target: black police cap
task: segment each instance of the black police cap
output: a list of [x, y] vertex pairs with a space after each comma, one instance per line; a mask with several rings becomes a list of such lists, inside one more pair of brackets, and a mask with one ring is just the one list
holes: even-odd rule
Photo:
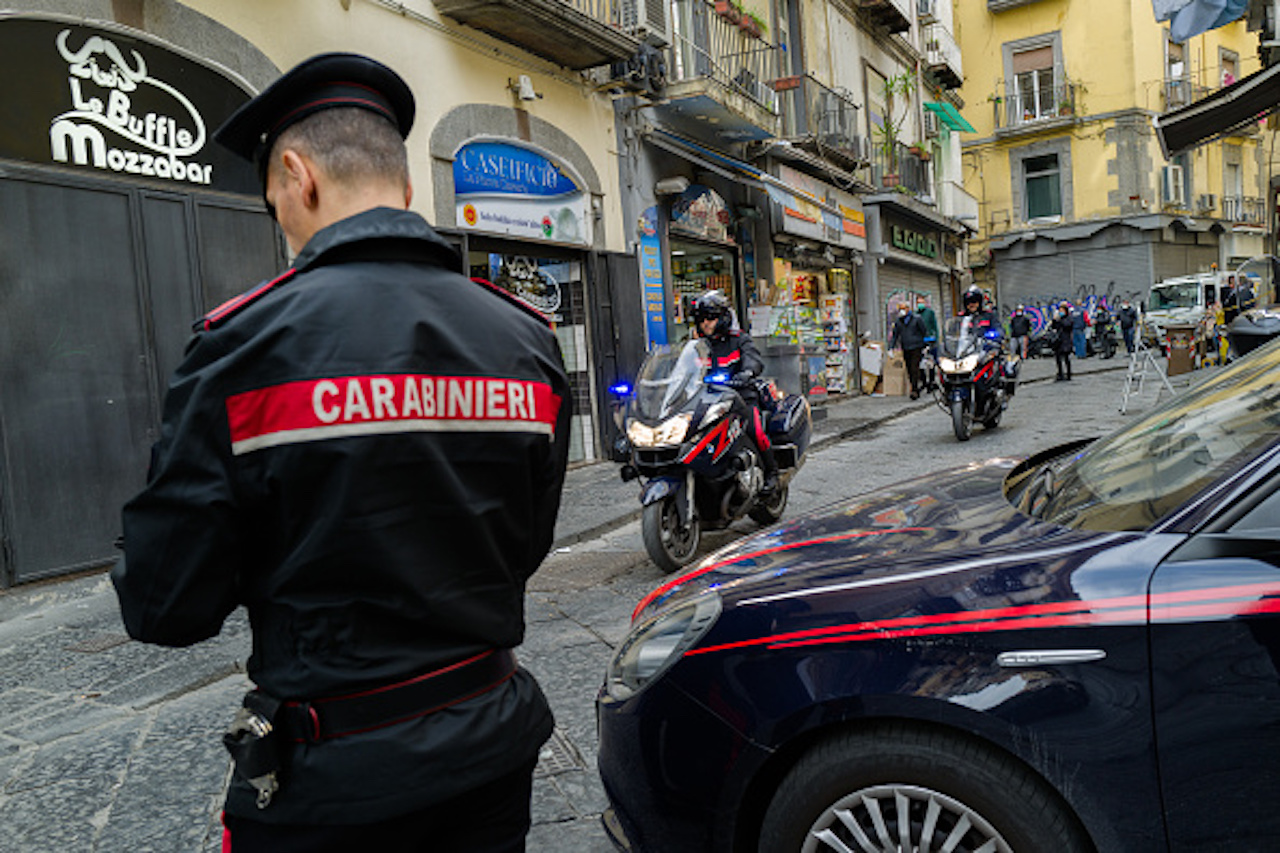
[[326, 53], [307, 59], [287, 72], [229, 117], [214, 133], [214, 140], [242, 158], [258, 164], [260, 169], [276, 139], [290, 126], [310, 115], [329, 108], [351, 107], [366, 109], [384, 117], [396, 127], [402, 138], [408, 137], [415, 115], [415, 103], [411, 90], [401, 77], [388, 67], [368, 57], [349, 53]]

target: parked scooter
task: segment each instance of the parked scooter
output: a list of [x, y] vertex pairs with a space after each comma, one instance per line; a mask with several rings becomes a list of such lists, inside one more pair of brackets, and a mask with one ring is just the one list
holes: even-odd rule
[[813, 429], [808, 401], [798, 395], [783, 395], [770, 379], [749, 380], [754, 386], [778, 468], [778, 487], [770, 492], [762, 491], [765, 477], [762, 461], [747, 433], [753, 428], [754, 411], [731, 383], [726, 371], [710, 371], [710, 351], [704, 339], [695, 339], [678, 348], [656, 347], [642, 365], [633, 390], [624, 385], [610, 389], [624, 400], [614, 411], [622, 434], [614, 458], [626, 462], [620, 471], [624, 481], [641, 478], [642, 534], [648, 554], [663, 571], [673, 572], [694, 560], [702, 530], [719, 529], [746, 515], [764, 526], [779, 520], [787, 503], [789, 483], [803, 464]]
[[1089, 342], [1091, 354], [1097, 353], [1104, 359], [1110, 359], [1115, 355], [1118, 348], [1118, 344], [1114, 321], [1109, 318], [1103, 321], [1095, 322], [1092, 336]]
[[1016, 356], [1006, 358], [1002, 344], [1003, 335], [997, 327], [980, 334], [970, 330], [971, 317], [949, 317], [944, 328], [937, 358], [939, 384], [935, 390], [935, 403], [951, 416], [954, 433], [959, 441], [967, 441], [971, 434], [972, 424], [976, 421], [990, 429], [997, 427], [1010, 398], [1015, 394], [1020, 361]]

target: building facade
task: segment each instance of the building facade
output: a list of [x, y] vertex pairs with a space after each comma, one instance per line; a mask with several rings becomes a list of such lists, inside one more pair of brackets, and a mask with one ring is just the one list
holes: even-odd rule
[[970, 76], [960, 91], [968, 102], [983, 107], [968, 112], [978, 132], [963, 145], [965, 185], [981, 200], [980, 230], [972, 245], [975, 278], [996, 297], [1005, 313], [1020, 303], [1034, 308], [1063, 298], [1088, 307], [1099, 301], [1144, 300], [1153, 281], [1211, 269], [1235, 269], [1266, 252], [1269, 131], [1258, 121], [1167, 162], [1152, 128], [1152, 117], [1199, 99], [1260, 68], [1256, 38], [1243, 19], [1179, 43], [1171, 40], [1168, 25], [1156, 23], [1150, 0], [989, 0], [957, 5], [957, 28]]

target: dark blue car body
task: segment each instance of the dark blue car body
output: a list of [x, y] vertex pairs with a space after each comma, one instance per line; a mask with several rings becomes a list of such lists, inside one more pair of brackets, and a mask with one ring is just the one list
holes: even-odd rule
[[1038, 520], [1014, 508], [1005, 491], [1047, 459], [1070, 457], [1084, 445], [1055, 449], [1025, 462], [997, 460], [872, 493], [744, 539], [652, 593], [636, 611], [636, 627], [700, 596], [717, 595], [722, 606], [713, 626], [666, 671], [633, 695], [617, 697], [606, 688], [599, 698], [600, 772], [613, 808], [607, 820], [619, 845], [650, 853], [752, 850], [778, 783], [814, 743], [831, 734], [890, 720], [957, 733], [1026, 766], [1060, 797], [1098, 851], [1233, 850], [1280, 849], [1280, 527], [1257, 524], [1275, 516], [1280, 475], [1280, 434], [1140, 532], [1079, 529]]

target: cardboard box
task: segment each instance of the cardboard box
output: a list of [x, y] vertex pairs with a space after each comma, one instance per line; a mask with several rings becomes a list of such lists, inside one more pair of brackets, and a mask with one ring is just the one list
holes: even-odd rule
[[885, 360], [883, 378], [885, 396], [906, 396], [910, 389], [906, 370], [904, 357], [899, 353], [889, 353]]

